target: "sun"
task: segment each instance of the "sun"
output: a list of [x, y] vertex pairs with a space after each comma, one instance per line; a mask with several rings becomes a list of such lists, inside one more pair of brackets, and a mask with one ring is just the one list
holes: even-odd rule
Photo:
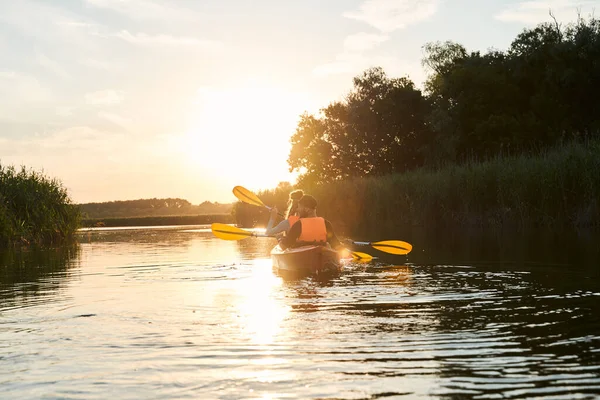
[[252, 84], [233, 88], [217, 88], [205, 87], [200, 89], [193, 106], [193, 119], [181, 142], [181, 151], [188, 164], [200, 173], [209, 173], [222, 180], [231, 180], [253, 189], [274, 188], [280, 181], [294, 181], [296, 176], [290, 173], [287, 159], [290, 149], [289, 139], [294, 132], [300, 115], [303, 111], [303, 95], [296, 93], [286, 92], [280, 89], [263, 85]]

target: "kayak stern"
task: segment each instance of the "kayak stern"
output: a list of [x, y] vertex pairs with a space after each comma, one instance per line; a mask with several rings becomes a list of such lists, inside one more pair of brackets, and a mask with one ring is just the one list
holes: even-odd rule
[[279, 273], [288, 273], [304, 275], [314, 275], [335, 274], [341, 271], [340, 253], [329, 247], [323, 246], [305, 246], [283, 250], [278, 244], [271, 252], [271, 256], [274, 270]]

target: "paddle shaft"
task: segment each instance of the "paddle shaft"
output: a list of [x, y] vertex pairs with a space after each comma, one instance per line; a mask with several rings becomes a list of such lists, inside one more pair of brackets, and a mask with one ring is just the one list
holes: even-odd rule
[[[277, 213], [278, 215], [279, 216], [283, 218], [285, 218], [285, 215], [283, 213], [279, 212]], [[269, 210], [270, 211], [271, 211], [273, 207], [268, 207], [270, 206], [263, 205], [263, 207]]]
[[[259, 207], [263, 207], [270, 211], [272, 210], [272, 207], [265, 205], [262, 201], [256, 194], [249, 190], [241, 186], [235, 186], [233, 190], [233, 194], [241, 201], [247, 204], [253, 205]], [[285, 218], [285, 215], [279, 212], [278, 213], [279, 216]]]
[[405, 255], [409, 253], [412, 249], [412, 245], [406, 242], [395, 240], [385, 240], [387, 241], [371, 242], [358, 242], [352, 241], [351, 243], [358, 246], [369, 246], [376, 249], [387, 253], [401, 255]]

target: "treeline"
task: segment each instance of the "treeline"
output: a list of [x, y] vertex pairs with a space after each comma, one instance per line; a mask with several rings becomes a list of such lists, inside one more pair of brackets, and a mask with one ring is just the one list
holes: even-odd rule
[[291, 141], [292, 146], [288, 161], [291, 169], [301, 172], [298, 185], [321, 184], [368, 176], [379, 176], [416, 170], [423, 167], [435, 169], [446, 166], [486, 160], [499, 156], [539, 155], [543, 151], [570, 141], [584, 142], [600, 135], [600, 97], [596, 96], [600, 83], [600, 20], [581, 18], [565, 27], [555, 23], [545, 23], [519, 33], [507, 51], [470, 52], [460, 44], [450, 42], [426, 44], [423, 62], [430, 72], [422, 92], [407, 78], [389, 78], [381, 68], [373, 68], [354, 78], [353, 87], [344, 100], [331, 103], [317, 115], [303, 114]]
[[66, 190], [58, 180], [48, 177], [42, 173], [22, 167], [18, 170], [13, 166], [4, 167], [0, 163], [0, 246], [5, 246], [17, 244], [54, 244], [71, 238], [78, 228], [80, 217], [79, 208], [73, 204]]
[[[389, 78], [381, 68], [373, 68], [354, 78], [353, 87], [343, 100], [332, 103], [317, 115], [303, 114], [291, 141], [292, 146], [288, 160], [291, 169], [301, 172], [296, 187], [316, 196], [319, 202], [318, 213], [332, 221], [341, 233], [352, 235], [393, 235], [416, 227], [425, 229], [479, 227], [515, 230], [539, 227], [547, 229], [600, 227], [600, 98], [596, 95], [600, 83], [600, 20], [579, 20], [563, 28], [557, 23], [541, 24], [518, 35], [507, 51], [469, 52], [459, 43], [427, 43], [423, 63], [430, 73], [422, 92], [407, 78]], [[262, 209], [237, 203], [234, 210], [236, 222], [244, 226], [264, 226], [269, 216]], [[258, 193], [264, 203], [284, 209], [291, 186], [281, 183], [276, 189]]]
[[83, 216], [86, 220], [112, 218], [148, 217], [167, 216], [213, 215], [224, 214], [231, 214], [233, 205], [206, 201], [198, 205], [193, 205], [189, 201], [178, 198], [172, 198], [160, 199], [154, 198], [152, 199], [146, 199], [79, 204], [79, 207]]
[[205, 214], [203, 215], [181, 215], [159, 216], [134, 217], [116, 218], [100, 218], [86, 219], [82, 220], [82, 226], [87, 228], [92, 227], [119, 227], [142, 226], [156, 226], [179, 225], [204, 225], [216, 222], [223, 223], [234, 223], [232, 214]]

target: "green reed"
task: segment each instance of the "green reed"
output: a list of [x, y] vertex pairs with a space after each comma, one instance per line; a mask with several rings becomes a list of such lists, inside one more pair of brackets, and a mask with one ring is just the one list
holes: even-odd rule
[[60, 242], [72, 236], [79, 226], [80, 216], [79, 208], [73, 204], [66, 190], [57, 179], [47, 177], [43, 173], [22, 167], [18, 169], [12, 166], [5, 167], [0, 164], [0, 245], [4, 246], [17, 243], [24, 244], [48, 244]]
[[[351, 235], [393, 234], [402, 229], [421, 227], [428, 229], [447, 228], [521, 229], [534, 228], [553, 230], [567, 228], [600, 227], [600, 139], [583, 143], [568, 143], [558, 148], [535, 155], [501, 156], [482, 162], [473, 161], [463, 165], [454, 165], [436, 170], [423, 170], [380, 177], [363, 178], [306, 188], [306, 192], [315, 196], [319, 202], [318, 213], [332, 221], [336, 227], [336, 231]], [[270, 198], [265, 191], [260, 198], [276, 200], [273, 190]]]

